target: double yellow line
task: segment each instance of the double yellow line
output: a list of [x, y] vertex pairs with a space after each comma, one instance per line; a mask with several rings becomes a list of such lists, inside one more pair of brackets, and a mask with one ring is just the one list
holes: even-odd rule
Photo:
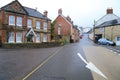
[[50, 56], [44, 61], [34, 69], [21, 80], [25, 80], [29, 77], [39, 69], [45, 64], [53, 57], [62, 49], [62, 47], [59, 49], [54, 53]]

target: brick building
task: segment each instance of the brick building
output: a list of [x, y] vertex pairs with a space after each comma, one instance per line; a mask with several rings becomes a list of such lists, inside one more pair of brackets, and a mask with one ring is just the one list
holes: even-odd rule
[[[56, 19], [53, 21], [54, 25], [54, 36], [58, 39], [63, 39], [67, 41], [68, 42], [73, 42], [78, 41], [75, 39], [78, 39], [79, 33], [79, 31], [76, 26], [76, 29], [75, 26], [74, 27], [73, 22], [69, 16], [65, 17], [62, 13], [62, 9], [59, 9], [58, 11], [58, 15]], [[75, 32], [77, 33], [74, 33]]]
[[38, 11], [35, 9], [30, 8], [22, 6], [18, 0], [15, 0], [8, 4], [2, 7], [1, 6], [0, 13], [0, 38], [3, 44], [4, 43], [20, 43], [33, 42], [37, 43], [46, 42], [50, 42], [51, 40], [51, 20], [47, 17], [47, 13], [49, 12], [46, 11], [42, 14]]

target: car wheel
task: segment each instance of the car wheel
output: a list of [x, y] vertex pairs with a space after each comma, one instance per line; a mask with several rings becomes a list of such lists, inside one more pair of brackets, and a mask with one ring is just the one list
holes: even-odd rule
[[108, 46], [111, 44], [107, 43], [107, 47]]

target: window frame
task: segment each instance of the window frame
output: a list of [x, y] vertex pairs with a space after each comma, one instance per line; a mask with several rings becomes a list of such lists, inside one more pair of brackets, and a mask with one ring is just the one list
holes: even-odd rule
[[[16, 16], [16, 25], [22, 27], [23, 19], [22, 17], [18, 16]], [[18, 19], [22, 19], [21, 20], [19, 23]]]
[[[28, 28], [32, 28], [32, 19], [27, 19], [27, 26]], [[30, 23], [28, 22], [31, 21]]]
[[[9, 25], [14, 26], [15, 26], [15, 16], [13, 15], [9, 15], [9, 20], [8, 18]], [[14, 17], [14, 19], [11, 18]]]
[[[18, 32], [17, 34], [16, 32], [16, 43], [22, 43], [22, 33]], [[20, 34], [20, 37], [17, 35]], [[19, 41], [19, 39], [20, 39], [20, 40]]]
[[[40, 29], [41, 25], [41, 22], [40, 21], [36, 21], [36, 29]], [[39, 26], [38, 24], [39, 22]]]
[[10, 32], [9, 34], [9, 38], [8, 42], [11, 43], [15, 43], [15, 33], [14, 32]]
[[43, 25], [43, 30], [47, 30], [47, 22], [44, 22]]

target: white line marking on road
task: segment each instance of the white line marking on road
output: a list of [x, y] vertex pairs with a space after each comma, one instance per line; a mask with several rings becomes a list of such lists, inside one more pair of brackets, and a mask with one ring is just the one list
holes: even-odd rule
[[88, 63], [81, 55], [82, 54], [78, 53], [77, 54], [80, 58], [86, 65], [86, 68], [90, 69], [90, 70], [95, 72], [96, 73], [100, 75], [106, 79], [108, 79], [96, 66], [91, 62]]

